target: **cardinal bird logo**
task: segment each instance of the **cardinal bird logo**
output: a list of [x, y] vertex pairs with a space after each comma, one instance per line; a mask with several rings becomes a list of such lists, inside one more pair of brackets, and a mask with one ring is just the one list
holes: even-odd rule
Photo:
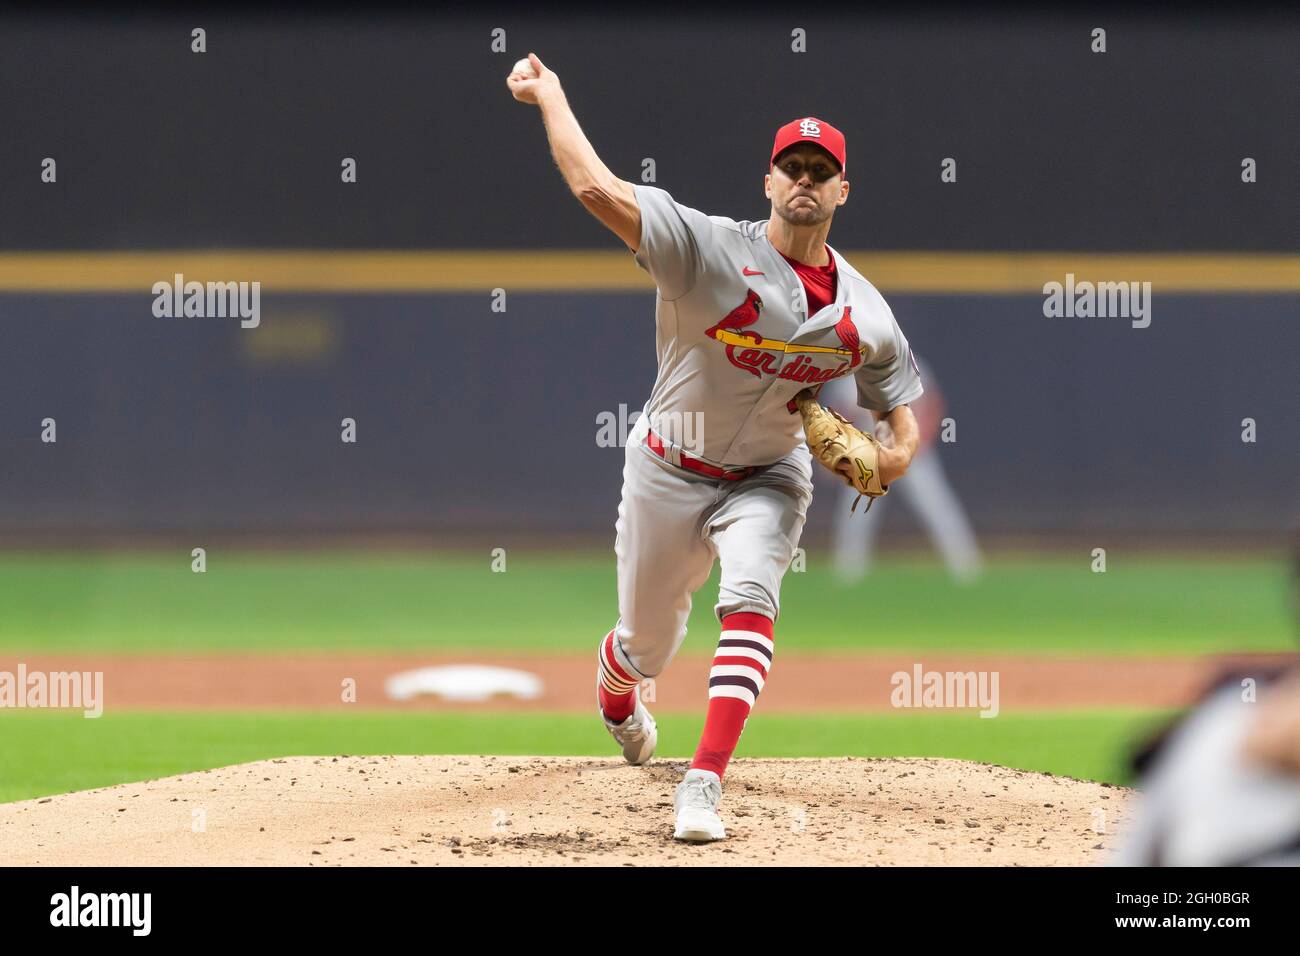
[[[832, 378], [850, 374], [863, 361], [864, 353], [857, 329], [850, 316], [850, 307], [845, 306], [841, 319], [833, 328], [839, 342], [837, 346], [808, 343], [796, 343], [766, 338], [754, 328], [763, 310], [763, 302], [756, 292], [750, 289], [743, 302], [732, 310], [718, 323], [705, 331], [706, 337], [723, 343], [727, 360], [733, 365], [760, 379], [765, 374], [815, 387]], [[830, 366], [819, 365], [814, 356], [830, 356], [837, 364]]]
[[[708, 338], [725, 341], [726, 337], [718, 333], [725, 331], [736, 333], [740, 338], [752, 341], [754, 345], [760, 345], [763, 341], [762, 335], [755, 330], [747, 328], [757, 322], [764, 306], [761, 297], [751, 289], [742, 303], [732, 310], [714, 326], [704, 332]], [[758, 370], [737, 361], [734, 352], [736, 345], [729, 342], [725, 347], [727, 358], [732, 364], [749, 372], [757, 377], [762, 377]]]
[[835, 333], [845, 348], [851, 352], [849, 370], [855, 369], [862, 362], [863, 354], [858, 331], [851, 318], [851, 306], [845, 306], [842, 317], [834, 328]]

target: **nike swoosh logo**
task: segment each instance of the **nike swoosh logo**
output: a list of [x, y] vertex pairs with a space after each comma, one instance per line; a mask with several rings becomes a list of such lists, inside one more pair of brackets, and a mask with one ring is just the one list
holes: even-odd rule
[[742, 274], [745, 276], [761, 276], [766, 274], [759, 271], [754, 271], [747, 267], [742, 268]]

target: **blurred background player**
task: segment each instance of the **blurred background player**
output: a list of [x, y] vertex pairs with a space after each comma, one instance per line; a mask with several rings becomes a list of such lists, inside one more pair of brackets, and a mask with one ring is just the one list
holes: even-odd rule
[[[833, 564], [837, 577], [845, 583], [854, 583], [869, 573], [883, 517], [882, 511], [891, 509], [890, 500], [902, 503], [916, 516], [939, 551], [953, 579], [963, 583], [973, 582], [982, 572], [983, 558], [970, 522], [958, 496], [946, 476], [939, 452], [939, 438], [945, 405], [940, 383], [932, 367], [914, 353], [927, 391], [912, 404], [920, 434], [920, 444], [906, 479], [890, 489], [890, 494], [875, 500], [868, 518], [836, 521], [832, 533]], [[821, 400], [866, 431], [874, 424], [880, 437], [888, 436], [888, 423], [875, 424], [870, 414], [858, 406], [853, 380], [846, 378], [829, 381], [820, 392]], [[837, 513], [849, 511], [857, 495], [850, 486], [839, 485]]]

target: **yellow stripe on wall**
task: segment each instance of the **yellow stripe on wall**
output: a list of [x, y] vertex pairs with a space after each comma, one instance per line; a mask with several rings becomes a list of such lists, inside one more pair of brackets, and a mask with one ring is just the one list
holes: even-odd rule
[[[652, 282], [626, 252], [614, 250], [518, 251], [389, 251], [179, 250], [171, 251], [0, 253], [0, 292], [31, 293], [146, 292], [156, 283], [183, 273], [186, 281], [260, 281], [264, 292], [415, 293], [434, 292], [483, 292], [499, 287], [511, 292], [564, 291], [649, 291]], [[917, 293], [954, 294], [1042, 293], [1043, 284], [1073, 273], [1076, 281], [1151, 281], [1153, 290], [1163, 292], [1300, 293], [1300, 255], [1215, 253], [1009, 253], [848, 251], [845, 258], [886, 294]]]

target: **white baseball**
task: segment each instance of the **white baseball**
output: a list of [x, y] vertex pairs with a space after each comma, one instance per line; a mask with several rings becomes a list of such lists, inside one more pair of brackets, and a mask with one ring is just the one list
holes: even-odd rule
[[514, 65], [511, 71], [511, 75], [516, 74], [522, 74], [529, 78], [535, 78], [539, 75], [535, 71], [529, 59], [525, 57], [517, 61]]

